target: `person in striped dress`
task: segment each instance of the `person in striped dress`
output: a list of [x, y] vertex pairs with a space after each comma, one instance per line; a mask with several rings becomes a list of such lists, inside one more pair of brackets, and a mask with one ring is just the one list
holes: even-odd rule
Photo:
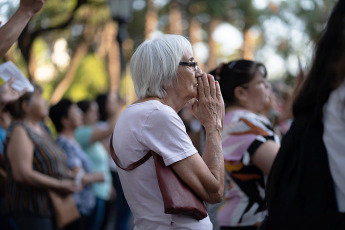
[[42, 120], [48, 115], [48, 105], [42, 97], [42, 89], [36, 86], [34, 92], [26, 93], [16, 101], [7, 105], [10, 113], [14, 121], [11, 125], [8, 131], [5, 143], [5, 157], [8, 177], [5, 198], [5, 209], [13, 218], [20, 230], [29, 230], [40, 229], [51, 230], [56, 229], [56, 225], [53, 208], [48, 194], [48, 190], [52, 190], [60, 194], [70, 194], [78, 191], [82, 188], [76, 185], [74, 180], [69, 178], [67, 174], [67, 167], [65, 154], [56, 144], [42, 124]]

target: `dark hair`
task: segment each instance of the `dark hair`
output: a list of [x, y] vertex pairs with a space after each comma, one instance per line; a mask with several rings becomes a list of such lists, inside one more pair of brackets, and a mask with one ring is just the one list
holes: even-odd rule
[[55, 127], [57, 132], [61, 132], [63, 129], [64, 128], [61, 121], [62, 118], [66, 118], [68, 117], [68, 113], [70, 108], [73, 104], [73, 103], [71, 100], [67, 99], [62, 99], [56, 104], [50, 108], [49, 112], [49, 116], [54, 124]]
[[99, 120], [104, 121], [106, 121], [108, 119], [108, 115], [106, 109], [106, 105], [109, 95], [109, 93], [103, 93], [105, 94], [100, 94], [96, 97], [96, 101], [98, 105], [99, 111], [99, 116], [100, 114]]
[[218, 80], [220, 85], [222, 95], [225, 102], [228, 105], [235, 104], [236, 100], [234, 93], [235, 88], [239, 86], [243, 85], [249, 82], [254, 78], [256, 73], [262, 69], [265, 79], [267, 75], [266, 67], [262, 63], [249, 60], [239, 59], [241, 60], [235, 60], [228, 63], [221, 64], [219, 67], [211, 71], [210, 74], [214, 75], [216, 80]]
[[303, 85], [293, 105], [293, 112], [295, 117], [303, 114], [310, 113], [318, 114], [322, 120], [322, 106], [327, 101], [330, 94], [344, 79], [344, 72], [340, 76], [337, 72], [337, 68], [341, 59], [344, 58], [345, 44], [345, 1], [341, 0], [334, 7], [321, 38], [317, 44], [311, 69], [306, 80]]
[[80, 109], [81, 109], [83, 113], [86, 113], [88, 111], [92, 104], [92, 101], [88, 100], [82, 100], [83, 101], [79, 101], [77, 104]]
[[11, 115], [14, 120], [18, 120], [23, 119], [25, 118], [26, 114], [23, 109], [23, 102], [30, 103], [32, 98], [34, 94], [42, 94], [43, 91], [41, 87], [35, 83], [30, 83], [34, 86], [34, 91], [32, 92], [28, 92], [21, 96], [18, 100], [11, 102], [7, 104], [5, 110], [7, 110]]

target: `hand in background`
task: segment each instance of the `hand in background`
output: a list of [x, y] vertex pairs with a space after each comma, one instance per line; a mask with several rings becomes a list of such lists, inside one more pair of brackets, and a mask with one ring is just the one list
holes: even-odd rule
[[45, 2], [44, 0], [21, 0], [20, 2], [20, 6], [23, 10], [27, 10], [28, 11], [33, 13], [31, 14], [34, 14], [38, 12], [43, 6]]
[[57, 190], [55, 191], [62, 195], [69, 195], [67, 194], [78, 192], [82, 190], [82, 186], [76, 185], [74, 180], [66, 179], [64, 179], [60, 181], [58, 188], [54, 189]]
[[14, 81], [14, 77], [12, 77], [9, 81], [0, 86], [0, 105], [4, 106], [4, 105], [8, 103], [16, 100], [23, 95], [26, 91], [26, 89], [22, 90], [23, 91], [18, 91], [14, 89], [13, 89], [12, 85]]
[[84, 186], [91, 183], [96, 182], [104, 182], [105, 179], [103, 174], [101, 173], [87, 173], [89, 174], [84, 174], [83, 178], [82, 179], [82, 185]]

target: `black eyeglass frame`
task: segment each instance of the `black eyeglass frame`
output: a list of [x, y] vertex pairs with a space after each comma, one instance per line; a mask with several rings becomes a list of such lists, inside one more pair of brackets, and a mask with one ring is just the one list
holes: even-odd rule
[[196, 72], [198, 69], [198, 62], [179, 62], [179, 65], [183, 66], [187, 66], [192, 67], [195, 69]]

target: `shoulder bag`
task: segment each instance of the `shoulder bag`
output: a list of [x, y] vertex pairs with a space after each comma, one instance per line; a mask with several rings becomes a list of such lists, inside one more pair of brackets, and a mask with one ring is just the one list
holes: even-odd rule
[[76, 220], [80, 218], [80, 215], [75, 203], [73, 196], [73, 194], [68, 194], [70, 195], [63, 196], [49, 189], [48, 193], [51, 200], [54, 211], [55, 217], [56, 222], [58, 227], [61, 229]]
[[110, 140], [110, 145], [111, 155], [114, 161], [118, 167], [126, 171], [129, 171], [134, 169], [146, 162], [153, 155], [158, 183], [162, 196], [164, 205], [164, 209], [166, 214], [178, 214], [190, 216], [197, 220], [204, 219], [207, 215], [207, 209], [205, 203], [183, 182], [173, 170], [170, 166], [165, 166], [162, 157], [153, 151], [149, 151], [144, 157], [126, 167], [122, 167], [119, 165], [112, 143], [113, 135]]

